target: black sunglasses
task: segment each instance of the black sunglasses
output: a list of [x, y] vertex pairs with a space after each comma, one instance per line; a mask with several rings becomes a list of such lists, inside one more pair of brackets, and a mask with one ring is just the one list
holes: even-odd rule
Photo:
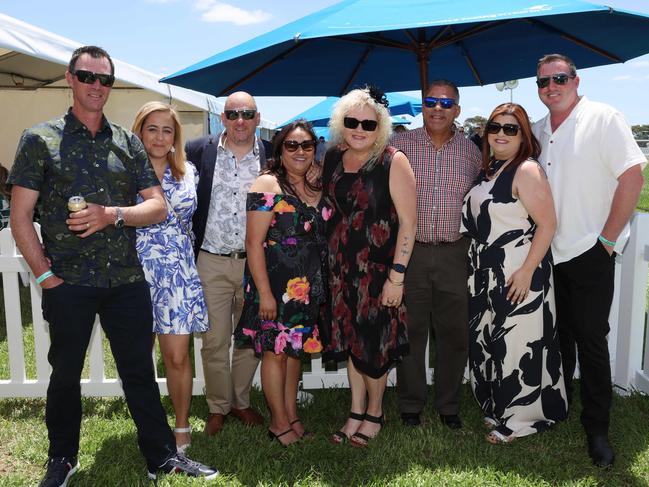
[[284, 140], [283, 145], [285, 149], [289, 152], [293, 152], [297, 151], [300, 146], [304, 152], [308, 152], [313, 151], [317, 145], [317, 141], [310, 139], [312, 140], [307, 140], [300, 142], [293, 140]]
[[242, 110], [224, 110], [224, 112], [226, 119], [232, 121], [237, 120], [240, 116], [244, 120], [252, 120], [256, 114], [256, 110], [248, 109]]
[[505, 135], [510, 136], [517, 136], [520, 126], [516, 124], [502, 124], [492, 121], [487, 124], [486, 129], [487, 133], [492, 134], [498, 134], [502, 128]]
[[77, 77], [80, 82], [86, 84], [94, 84], [96, 80], [99, 80], [100, 84], [105, 87], [112, 87], [115, 81], [115, 75], [95, 73], [90, 71], [84, 70], [75, 70], [72, 74]]
[[353, 117], [344, 117], [343, 123], [345, 128], [351, 129], [355, 129], [358, 127], [359, 123], [364, 131], [375, 131], [378, 125], [378, 121], [374, 120], [359, 120]]
[[454, 99], [448, 98], [425, 97], [423, 101], [425, 107], [429, 108], [433, 108], [439, 103], [443, 109], [450, 109], [454, 106], [456, 102]]
[[550, 79], [552, 79], [556, 85], [565, 85], [569, 79], [572, 79], [576, 77], [575, 75], [571, 75], [564, 73], [558, 73], [550, 76], [538, 77], [536, 81], [538, 88], [544, 88], [550, 85]]

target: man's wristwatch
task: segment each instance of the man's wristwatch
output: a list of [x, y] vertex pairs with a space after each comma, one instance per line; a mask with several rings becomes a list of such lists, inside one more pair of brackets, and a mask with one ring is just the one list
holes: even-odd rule
[[125, 223], [125, 222], [122, 209], [120, 207], [116, 207], [116, 218], [114, 224], [116, 228], [120, 229], [124, 227]]
[[392, 263], [390, 267], [391, 267], [391, 269], [397, 272], [402, 274], [406, 272], [406, 266], [402, 264], [396, 263]]

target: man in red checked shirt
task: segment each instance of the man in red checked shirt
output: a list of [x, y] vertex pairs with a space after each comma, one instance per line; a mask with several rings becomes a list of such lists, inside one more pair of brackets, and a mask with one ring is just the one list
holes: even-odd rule
[[417, 224], [416, 241], [405, 279], [405, 301], [408, 313], [408, 331], [411, 352], [397, 368], [398, 397], [402, 420], [406, 425], [415, 426], [420, 425], [420, 415], [425, 405], [427, 393], [427, 381], [425, 363], [425, 352], [431, 326], [435, 340], [434, 387], [436, 409], [442, 423], [452, 429], [459, 429], [462, 425], [459, 415], [459, 392], [468, 355], [467, 263], [468, 240], [459, 234], [463, 199], [477, 177], [481, 163], [481, 156], [475, 144], [456, 131], [454, 123], [460, 112], [458, 87], [449, 80], [436, 80], [430, 84], [423, 101], [423, 113], [424, 127], [395, 135], [391, 144], [404, 152], [411, 163], [417, 182]]

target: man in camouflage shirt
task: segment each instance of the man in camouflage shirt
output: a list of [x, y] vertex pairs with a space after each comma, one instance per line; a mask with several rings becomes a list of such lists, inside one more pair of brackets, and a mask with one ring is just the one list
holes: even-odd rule
[[[138, 430], [138, 443], [147, 463], [150, 478], [155, 478], [156, 472], [182, 471], [193, 476], [214, 477], [217, 472], [176, 453], [174, 437], [161, 404], [151, 358], [152, 314], [150, 295], [135, 249], [135, 227], [157, 223], [166, 217], [166, 207], [159, 183], [138, 137], [107, 120], [102, 113], [114, 80], [114, 65], [107, 52], [94, 46], [85, 46], [74, 52], [65, 76], [73, 95], [73, 106], [63, 117], [40, 124], [25, 131], [21, 139], [9, 179], [12, 189], [11, 226], [15, 241], [42, 288], [43, 315], [49, 324], [51, 343], [48, 357], [52, 370], [47, 394], [46, 421], [50, 445], [47, 472], [40, 486], [45, 487], [64, 485], [77, 468], [81, 414], [80, 379], [85, 355], [97, 313], [111, 346], [128, 406]], [[67, 208], [68, 198], [80, 194], [87, 202], [87, 209], [71, 213]], [[40, 213], [44, 252], [32, 223], [33, 211], [37, 205]], [[144, 201], [136, 204], [138, 193]]]

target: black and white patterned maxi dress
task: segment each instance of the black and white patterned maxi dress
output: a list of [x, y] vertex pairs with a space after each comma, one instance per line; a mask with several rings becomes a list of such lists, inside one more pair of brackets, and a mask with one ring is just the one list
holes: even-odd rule
[[473, 393], [485, 416], [495, 421], [497, 431], [505, 436], [521, 437], [545, 430], [555, 422], [565, 419], [567, 415], [567, 405], [555, 316], [551, 255], [550, 249], [533, 274], [529, 294], [523, 302], [514, 305], [507, 300], [507, 280], [524, 262], [528, 254], [536, 226], [521, 201], [512, 195], [512, 185], [516, 170], [505, 170], [490, 181], [483, 172], [464, 200], [461, 232], [472, 238], [469, 253], [469, 364]]

